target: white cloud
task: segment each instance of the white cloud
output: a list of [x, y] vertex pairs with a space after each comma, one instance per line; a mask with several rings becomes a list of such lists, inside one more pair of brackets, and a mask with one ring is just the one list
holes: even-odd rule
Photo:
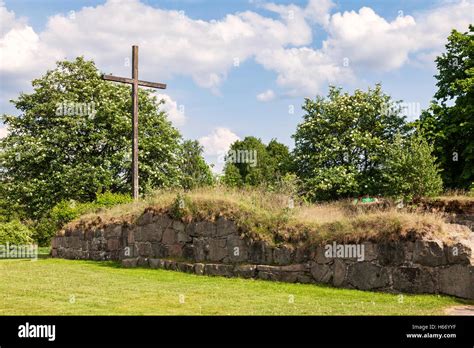
[[172, 99], [169, 95], [165, 94], [156, 94], [158, 100], [164, 100], [164, 104], [161, 104], [160, 109], [161, 110], [166, 112], [170, 121], [176, 126], [180, 126], [185, 124], [186, 120], [185, 111], [184, 105], [178, 105], [178, 103]]
[[260, 49], [281, 47], [283, 45], [297, 45], [308, 44], [312, 41], [311, 28], [303, 21], [288, 21], [287, 17], [279, 20], [266, 17], [250, 11], [227, 15], [219, 21], [194, 20], [178, 11], [158, 9], [135, 0], [119, 1], [111, 0], [102, 5], [87, 7], [75, 12], [74, 17], [58, 14], [49, 18], [45, 30], [36, 34], [32, 28], [15, 20], [1, 3], [1, 12], [10, 28], [1, 38], [3, 60], [0, 71], [4, 73], [13, 70], [43, 71], [45, 67], [44, 61], [48, 61], [50, 67], [58, 59], [67, 58], [71, 59], [81, 55], [94, 59], [98, 66], [106, 72], [129, 74], [129, 67], [125, 66], [124, 61], [130, 54], [130, 46], [137, 43], [140, 47], [140, 76], [146, 76], [148, 80], [158, 78], [165, 79], [175, 75], [190, 76], [201, 87], [213, 89], [218, 88], [233, 66], [235, 57], [241, 62], [253, 57]]
[[[189, 76], [200, 86], [216, 92], [234, 66], [235, 58], [242, 62], [251, 59], [277, 74], [277, 83], [291, 95], [300, 96], [314, 95], [329, 83], [351, 82], [362, 69], [386, 71], [397, 69], [410, 62], [416, 61], [420, 64], [441, 51], [451, 28], [466, 30], [474, 9], [474, 4], [467, 0], [444, 4], [426, 11], [398, 17], [390, 22], [367, 7], [354, 11], [332, 13], [335, 4], [330, 0], [310, 0], [306, 7], [268, 3], [259, 6], [280, 16], [276, 19], [251, 11], [229, 14], [218, 20], [209, 21], [193, 19], [178, 11], [155, 8], [136, 0], [109, 0], [105, 4], [81, 9], [73, 17], [61, 14], [50, 17], [44, 30], [36, 33], [24, 18], [17, 18], [0, 0], [0, 80], [9, 82], [2, 89], [3, 95], [20, 92], [34, 78], [53, 66], [58, 59], [71, 59], [81, 55], [94, 60], [99, 68], [106, 73], [128, 76], [131, 68], [124, 63], [130, 58], [130, 46], [137, 43], [140, 47], [140, 79], [164, 82], [174, 76]], [[312, 24], [320, 25], [328, 34], [320, 49], [314, 49]], [[343, 58], [348, 58], [349, 67], [343, 65]]]
[[346, 57], [350, 65], [363, 65], [370, 68], [380, 70], [389, 70], [400, 67], [407, 61], [410, 48], [416, 46], [415, 38], [407, 33], [417, 25], [414, 18], [410, 16], [400, 16], [390, 23], [375, 13], [371, 8], [363, 7], [357, 12], [353, 11], [341, 13], [337, 13], [332, 16], [328, 25], [329, 39], [324, 42], [323, 47], [324, 51], [329, 55], [334, 58], [341, 61]]
[[256, 96], [257, 100], [264, 102], [267, 102], [272, 100], [275, 99], [275, 94], [273, 90], [269, 89], [261, 93]]
[[300, 48], [269, 50], [262, 51], [255, 59], [267, 69], [272, 70], [278, 73], [277, 83], [281, 86], [287, 89], [289, 95], [296, 96], [312, 96], [321, 91], [322, 87], [328, 83], [335, 84], [350, 81], [354, 79], [352, 70], [343, 66], [342, 61], [337, 64], [326, 54], [320, 50], [315, 50], [311, 48], [304, 47]]
[[204, 154], [208, 156], [217, 156], [227, 152], [231, 144], [240, 138], [234, 133], [230, 129], [223, 127], [216, 127], [209, 135], [199, 138], [199, 141], [204, 148]]
[[304, 11], [305, 17], [311, 20], [324, 26], [328, 24], [330, 16], [330, 10], [336, 5], [330, 0], [309, 0], [308, 4]]
[[358, 12], [352, 11], [333, 14], [327, 26], [329, 38], [323, 42], [323, 51], [329, 56], [336, 60], [348, 58], [350, 66], [356, 69], [360, 68], [373, 70], [388, 71], [399, 68], [412, 60], [411, 56], [423, 58], [427, 56], [426, 50], [430, 52], [431, 58], [441, 52], [448, 36], [453, 28], [463, 31], [467, 30], [474, 11], [474, 3], [467, 1], [453, 2], [433, 9], [421, 12], [413, 16], [403, 14], [392, 21], [388, 21], [374, 12], [371, 8], [363, 7]]
[[358, 73], [366, 71], [389, 71], [400, 68], [408, 63], [415, 63], [419, 66], [432, 66], [433, 62], [429, 60], [442, 52], [447, 37], [453, 28], [466, 31], [474, 13], [474, 3], [466, 0], [442, 5], [433, 9], [420, 12], [413, 16], [403, 14], [390, 22], [374, 12], [371, 8], [363, 7], [358, 11], [339, 12], [328, 15], [334, 4], [330, 1], [317, 0], [310, 1], [306, 9], [295, 9], [294, 5], [287, 6], [270, 4], [264, 6], [281, 14], [294, 10], [296, 14], [313, 20], [323, 26], [328, 35], [319, 50], [309, 47], [282, 47], [260, 50], [256, 55], [256, 61], [266, 68], [277, 72], [277, 83], [293, 96], [305, 96], [317, 94], [328, 84], [337, 84], [354, 82]]
[[232, 143], [241, 139], [228, 128], [222, 127], [217, 127], [208, 135], [197, 139], [204, 148], [204, 156], [207, 162], [213, 164], [212, 171], [219, 175], [222, 171], [225, 163], [224, 158], [228, 151]]

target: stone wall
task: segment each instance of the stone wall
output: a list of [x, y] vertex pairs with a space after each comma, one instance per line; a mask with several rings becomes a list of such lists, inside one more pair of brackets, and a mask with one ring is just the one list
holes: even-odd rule
[[459, 239], [449, 245], [435, 240], [418, 240], [376, 243], [367, 241], [361, 244], [364, 251], [363, 258], [327, 257], [325, 246], [289, 245], [273, 246], [265, 241], [250, 239], [245, 232], [231, 221], [221, 218], [211, 221], [193, 221], [186, 223], [173, 219], [166, 214], [147, 211], [135, 222], [95, 223], [83, 224], [61, 231], [52, 241], [52, 256], [71, 259], [120, 260], [125, 267], [141, 266], [181, 271], [199, 274], [251, 278], [289, 282], [314, 283], [324, 283], [338, 287], [395, 292], [418, 293], [439, 293], [474, 299], [474, 239]]

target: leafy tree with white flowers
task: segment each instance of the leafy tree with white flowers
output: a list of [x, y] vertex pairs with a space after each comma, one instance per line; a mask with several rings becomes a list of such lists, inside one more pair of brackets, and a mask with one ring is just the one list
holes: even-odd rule
[[356, 90], [353, 94], [343, 93], [340, 88], [330, 87], [327, 98], [318, 96], [314, 100], [307, 98], [303, 106], [305, 114], [294, 135], [295, 142], [294, 157], [296, 173], [301, 181], [301, 190], [310, 200], [326, 200], [368, 194], [372, 195], [383, 194], [383, 163], [390, 147], [394, 140], [397, 133], [406, 134], [408, 129], [397, 102], [393, 102], [389, 96], [384, 94], [380, 85], [376, 85], [373, 89], [366, 91]]
[[[31, 94], [23, 93], [12, 102], [20, 112], [20, 116], [2, 115], [3, 120], [9, 131], [8, 135], [0, 141], [0, 179], [3, 202], [24, 210], [28, 217], [38, 218], [60, 201], [75, 200], [82, 202], [92, 202], [100, 192], [128, 193], [131, 189], [131, 116], [132, 103], [130, 87], [104, 81], [94, 63], [79, 56], [76, 60], [58, 62], [57, 67], [32, 82], [34, 90]], [[169, 122], [164, 112], [159, 110], [160, 101], [149, 90], [139, 89], [139, 163], [140, 189], [142, 193], [157, 187], [183, 186], [183, 162], [190, 159], [185, 159], [181, 135]]]

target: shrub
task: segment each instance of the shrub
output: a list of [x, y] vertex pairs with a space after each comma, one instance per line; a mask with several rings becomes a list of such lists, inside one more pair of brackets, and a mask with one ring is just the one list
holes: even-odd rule
[[3, 245], [7, 243], [19, 245], [27, 244], [31, 244], [34, 240], [31, 238], [32, 232], [28, 227], [24, 225], [18, 220], [13, 220], [9, 222], [0, 223], [0, 244]]
[[35, 228], [34, 237], [40, 246], [48, 245], [50, 240], [58, 230], [62, 228], [67, 223], [86, 213], [93, 212], [99, 208], [110, 207], [120, 204], [131, 202], [132, 199], [129, 195], [117, 193], [105, 192], [106, 193], [97, 194], [95, 201], [83, 203], [72, 200], [66, 201], [62, 201], [54, 206], [47, 215], [44, 216], [36, 223]]
[[389, 150], [384, 165], [384, 173], [385, 193], [393, 197], [411, 199], [415, 197], [428, 196], [433, 196], [439, 194], [442, 190], [442, 180], [440, 176], [438, 167], [435, 162], [435, 158], [432, 156], [433, 148], [423, 137], [417, 134], [413, 134], [410, 138], [405, 139], [398, 135]]

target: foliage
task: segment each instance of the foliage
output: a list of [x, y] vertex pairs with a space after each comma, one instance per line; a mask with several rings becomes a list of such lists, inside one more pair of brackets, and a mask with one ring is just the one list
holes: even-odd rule
[[428, 110], [423, 112], [418, 123], [426, 138], [435, 145], [434, 152], [439, 161], [442, 171], [443, 181], [448, 188], [457, 188], [468, 189], [474, 179], [474, 130], [474, 26], [470, 24], [468, 32], [463, 33], [453, 30], [449, 37], [445, 52], [436, 59], [438, 74], [436, 75], [438, 90], [434, 96], [434, 100]]
[[291, 157], [287, 146], [272, 139], [267, 146], [260, 139], [250, 136], [241, 141], [239, 139], [232, 144], [226, 158], [226, 163], [224, 169], [224, 173], [223, 182], [229, 186], [244, 186], [242, 185], [257, 186], [263, 185], [270, 187], [276, 184], [286, 174], [291, 171]]
[[4, 245], [7, 243], [18, 245], [25, 245], [30, 244], [34, 241], [31, 237], [32, 233], [30, 229], [19, 221], [17, 220], [13, 220], [8, 222], [0, 222], [0, 245]]
[[203, 153], [203, 148], [198, 141], [186, 140], [182, 146], [183, 153], [182, 158], [181, 171], [183, 176], [182, 181], [182, 187], [185, 189], [191, 189], [202, 186], [211, 185], [214, 183], [213, 175], [209, 166], [202, 157]]
[[380, 85], [376, 85], [374, 89], [370, 89], [366, 92], [357, 89], [352, 96], [342, 92], [340, 88], [330, 87], [327, 98], [318, 96], [315, 100], [306, 99], [302, 109], [307, 113], [303, 116], [303, 122], [299, 124], [294, 135], [295, 142], [294, 157], [296, 173], [301, 180], [301, 190], [310, 200], [326, 200], [366, 194], [380, 194], [383, 173], [382, 164], [391, 143], [398, 132], [403, 134], [407, 132], [404, 117], [400, 115], [400, 111], [396, 103], [392, 102], [389, 96], [383, 93]]
[[86, 213], [94, 211], [101, 208], [109, 208], [116, 205], [128, 203], [132, 201], [131, 197], [127, 194], [121, 194], [106, 192], [101, 194], [97, 194], [96, 200], [93, 202], [87, 202], [83, 203], [72, 200], [64, 200], [55, 205], [48, 214], [39, 219], [34, 226], [34, 238], [38, 241], [39, 245], [48, 245], [49, 242], [52, 236], [67, 223]]
[[[22, 93], [17, 100], [11, 102], [22, 113], [18, 116], [2, 115], [3, 119], [10, 133], [0, 141], [0, 181], [7, 201], [14, 205], [22, 206], [29, 217], [39, 218], [60, 201], [76, 200], [80, 202], [94, 201], [97, 191], [130, 192], [131, 162], [131, 108], [130, 87], [103, 81], [93, 62], [78, 58], [74, 61], [57, 62], [57, 67], [32, 82], [34, 90], [31, 94]], [[177, 130], [171, 126], [164, 112], [157, 111], [160, 103], [150, 91], [140, 89], [139, 94], [140, 115], [139, 144], [141, 190], [151, 187], [167, 187], [178, 185], [180, 180], [179, 160], [178, 156], [181, 138]]]
[[406, 139], [403, 138], [398, 134], [394, 142], [390, 147], [384, 165], [384, 170], [383, 174], [385, 187], [384, 192], [389, 195], [395, 197], [401, 197], [409, 200], [425, 196], [434, 196], [438, 194], [442, 191], [442, 181], [440, 176], [438, 167], [435, 162], [437, 160], [432, 156], [433, 148], [420, 134], [416, 133]]

